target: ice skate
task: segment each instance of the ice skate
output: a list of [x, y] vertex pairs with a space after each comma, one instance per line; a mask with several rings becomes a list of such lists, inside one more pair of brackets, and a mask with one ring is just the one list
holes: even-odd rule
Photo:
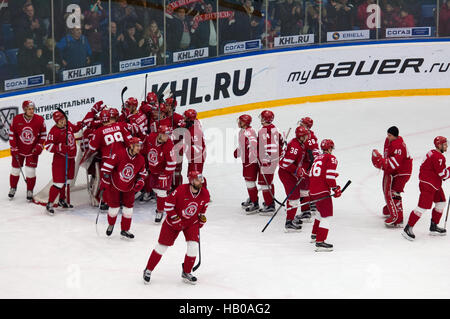
[[333, 251], [333, 245], [325, 242], [316, 242], [315, 246], [316, 246], [315, 250], [316, 252], [329, 251]]
[[121, 235], [121, 239], [131, 240], [134, 239], [135, 236], [131, 233], [128, 231], [124, 231], [122, 230], [120, 234]]
[[52, 203], [47, 203], [46, 208], [46, 213], [51, 216], [54, 216], [54, 211]]
[[114, 225], [108, 225], [106, 232], [106, 235], [109, 236], [112, 234], [114, 227]]
[[13, 199], [15, 195], [16, 191], [16, 188], [10, 188], [10, 190], [8, 194], [8, 197], [11, 199]]
[[72, 205], [68, 203], [67, 203], [65, 199], [61, 199], [58, 201], [58, 205], [63, 208], [73, 208], [73, 205]]
[[249, 215], [250, 215], [258, 213], [259, 209], [259, 205], [256, 201], [256, 203], [252, 203], [248, 206], [245, 209], [246, 214]]
[[241, 203], [241, 207], [244, 209], [251, 205], [252, 203], [250, 199], [251, 198], [247, 198], [247, 200]]
[[285, 231], [286, 233], [291, 232], [297, 232], [301, 231], [302, 227], [301, 224], [299, 224], [296, 222], [292, 220], [287, 220], [285, 224]]
[[33, 191], [29, 190], [27, 190], [27, 194], [26, 198], [28, 202], [31, 202], [33, 199]]
[[305, 212], [301, 212], [301, 214], [295, 216], [295, 219], [300, 220], [305, 223], [311, 223], [312, 221], [311, 212], [309, 211], [303, 211]]
[[188, 283], [194, 285], [197, 283], [197, 278], [190, 273], [185, 273], [183, 270], [182, 272], [182, 278], [185, 283]]
[[156, 211], [154, 223], [156, 223], [156, 224], [160, 223], [163, 217], [163, 212], [161, 212], [157, 210]]
[[145, 269], [143, 273], [143, 276], [144, 284], [150, 284], [151, 275], [151, 271], [147, 269]]
[[415, 240], [415, 236], [412, 230], [412, 229], [413, 228], [408, 225], [407, 224], [403, 230], [402, 234], [404, 238], [410, 241], [414, 241]]
[[446, 234], [446, 229], [439, 227], [437, 224], [432, 221], [431, 220], [430, 229], [429, 227], [430, 235], [435, 236], [445, 236]]
[[310, 244], [311, 243], [316, 243], [316, 234], [311, 234]]
[[275, 204], [268, 205], [268, 206], [264, 203], [263, 202], [263, 207], [259, 209], [258, 213], [262, 216], [272, 216], [274, 214], [275, 210]]

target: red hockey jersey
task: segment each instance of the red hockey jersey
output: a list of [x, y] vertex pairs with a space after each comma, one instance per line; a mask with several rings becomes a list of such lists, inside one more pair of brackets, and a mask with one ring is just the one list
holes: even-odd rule
[[419, 177], [419, 181], [426, 183], [430, 185], [436, 189], [439, 189], [442, 185], [442, 181], [448, 179], [450, 176], [450, 168], [446, 168], [446, 160], [443, 154], [437, 150], [433, 149], [427, 153], [425, 158], [420, 167]]
[[36, 146], [43, 148], [47, 137], [46, 127], [44, 119], [42, 116], [35, 114], [29, 120], [25, 118], [24, 114], [17, 114], [13, 119], [12, 123], [10, 127], [9, 136], [9, 141], [11, 149], [16, 149], [20, 155], [25, 156], [30, 156], [33, 150]]
[[206, 156], [206, 147], [203, 133], [201, 124], [199, 120], [195, 120], [193, 125], [188, 128], [189, 135], [184, 135], [190, 138], [184, 141], [185, 145], [186, 151], [185, 153], [189, 163], [204, 163]]
[[239, 130], [239, 144], [237, 150], [237, 155], [240, 156], [242, 161], [244, 165], [255, 163], [257, 163], [258, 159], [258, 145], [257, 136], [255, 130], [251, 127], [247, 127], [249, 128]]
[[119, 118], [120, 123], [121, 122], [126, 122], [130, 124], [132, 128], [131, 131], [134, 135], [139, 137], [142, 139], [147, 135], [148, 131], [148, 119], [145, 113], [139, 111], [134, 114], [129, 114], [127, 115], [123, 112]]
[[336, 157], [331, 154], [325, 153], [316, 157], [311, 168], [309, 176], [310, 176], [309, 182], [310, 194], [312, 195], [325, 194], [323, 195], [330, 194], [331, 188], [337, 187], [336, 179], [339, 175], [336, 170], [338, 163]]
[[282, 151], [283, 140], [277, 128], [273, 124], [269, 124], [262, 127], [258, 132], [258, 158], [262, 166], [269, 165], [274, 162], [278, 164]]
[[284, 169], [288, 171], [293, 174], [295, 174], [298, 168], [302, 167], [306, 152], [306, 146], [304, 143], [302, 144], [294, 137], [288, 144], [283, 158], [281, 158], [279, 165], [280, 169]]
[[317, 138], [312, 130], [309, 130], [309, 136], [305, 144], [306, 151], [305, 158], [303, 162], [302, 167], [306, 170], [310, 169], [311, 166], [314, 160], [314, 158], [321, 154], [318, 143], [318, 139]]
[[386, 138], [384, 145], [384, 158], [387, 162], [385, 165], [384, 170], [386, 174], [394, 175], [411, 175], [412, 171], [412, 163], [413, 161], [401, 136], [391, 142]]
[[190, 184], [182, 184], [168, 196], [165, 202], [165, 207], [164, 209], [167, 214], [167, 218], [170, 218], [177, 214], [180, 218], [180, 221], [183, 225], [186, 228], [195, 223], [198, 222], [198, 216], [201, 214], [205, 215], [210, 199], [210, 195], [207, 189], [203, 187], [200, 190], [195, 196], [190, 189]]
[[148, 168], [151, 174], [162, 174], [169, 175], [173, 174], [176, 166], [176, 160], [173, 148], [174, 148], [173, 140], [169, 139], [164, 143], [160, 143], [157, 141], [158, 133], [152, 133], [148, 135], [144, 142], [143, 149], [141, 153], [145, 156], [148, 166]]
[[[49, 152], [54, 153], [54, 156], [60, 156], [65, 157], [65, 153], [62, 150], [62, 145], [66, 145], [66, 127], [60, 128], [54, 125], [49, 132], [46, 140], [45, 147]], [[68, 158], [75, 158], [77, 153], [77, 149], [76, 142], [74, 134], [78, 132], [81, 128], [81, 126], [75, 125], [69, 121], [67, 131], [67, 144], [69, 148], [68, 151]]]
[[127, 147], [117, 147], [111, 157], [103, 162], [101, 170], [102, 174], [108, 174], [110, 177], [110, 181], [115, 188], [122, 192], [128, 192], [132, 190], [137, 180], [146, 178], [147, 174], [145, 167], [145, 161], [143, 156], [139, 154], [131, 156]]
[[120, 144], [121, 146], [125, 147], [129, 145], [129, 141], [132, 137], [130, 132], [127, 128], [127, 124], [123, 122], [116, 122], [118, 123], [113, 123], [97, 128], [89, 142], [89, 148], [92, 153], [99, 150], [102, 156], [102, 160], [110, 157], [113, 149], [116, 144]]

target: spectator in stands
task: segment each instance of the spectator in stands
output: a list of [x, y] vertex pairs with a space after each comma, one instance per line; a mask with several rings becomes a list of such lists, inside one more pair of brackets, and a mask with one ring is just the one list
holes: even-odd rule
[[415, 22], [414, 17], [413, 15], [409, 13], [409, 9], [406, 7], [402, 7], [400, 10], [400, 14], [398, 22], [397, 27], [413, 27], [415, 26]]
[[[371, 30], [375, 30], [377, 26], [381, 26], [381, 21], [376, 21], [376, 16], [377, 16], [374, 10], [368, 12], [368, 6], [371, 6], [376, 5], [376, 0], [365, 0], [364, 2], [357, 7], [357, 23], [361, 29], [365, 30], [369, 29]], [[381, 8], [378, 7], [379, 13], [379, 17], [382, 21], [382, 12]]]
[[31, 36], [24, 36], [24, 41], [22, 46], [18, 49], [17, 59], [19, 76], [24, 77], [34, 75], [42, 74], [41, 65], [40, 59], [42, 55], [42, 49], [35, 47], [33, 37]]
[[278, 8], [278, 16], [280, 23], [280, 36], [284, 36], [297, 35], [302, 33], [304, 22], [304, 15], [303, 10], [301, 4], [296, 3], [292, 0], [288, 0], [285, 2], [280, 4]]
[[208, 47], [209, 56], [216, 56], [217, 54], [218, 33], [217, 32], [217, 18], [208, 18], [214, 11], [213, 6], [211, 2], [204, 3], [204, 11], [199, 13], [204, 17], [200, 22], [192, 24], [191, 30], [193, 30], [193, 43], [196, 48], [201, 48]]
[[175, 52], [185, 50], [189, 48], [191, 44], [190, 28], [188, 22], [186, 18], [186, 14], [187, 10], [185, 7], [179, 7], [174, 10], [174, 14], [169, 18], [168, 16], [166, 22], [167, 30], [171, 30], [166, 34], [167, 47], [167, 51], [171, 52]]
[[274, 46], [274, 39], [277, 35], [277, 33], [272, 26], [270, 20], [267, 20], [267, 28], [266, 32], [263, 33], [261, 37], [262, 39], [263, 46], [266, 48], [273, 48]]
[[90, 46], [92, 50], [92, 63], [101, 62], [103, 52], [102, 43], [102, 39], [101, 24], [102, 20], [106, 18], [107, 14], [101, 4], [101, 0], [97, 0], [95, 3], [90, 5], [90, 10], [86, 11], [84, 15], [84, 26], [85, 34], [88, 40]]
[[137, 21], [140, 26], [142, 27], [142, 31], [147, 28], [150, 24], [152, 20], [151, 19], [151, 14], [152, 16], [151, 10], [148, 5], [147, 0], [135, 0], [130, 3], [134, 6], [137, 17]]
[[81, 28], [72, 28], [70, 32], [63, 37], [56, 45], [56, 46], [60, 51], [62, 59], [62, 64], [64, 69], [75, 69], [84, 67], [90, 64], [90, 58], [92, 54], [92, 50], [86, 37], [82, 33]]
[[117, 5], [114, 8], [112, 14], [112, 20], [117, 23], [118, 31], [125, 34], [126, 27], [132, 24], [140, 30], [142, 30], [142, 26], [138, 22], [138, 17], [136, 11], [134, 7], [128, 4], [127, 0], [119, 0]]
[[[111, 61], [109, 54], [110, 41], [109, 32], [104, 32], [102, 38], [103, 47], [108, 49], [106, 49], [103, 55], [103, 63], [108, 71], [108, 73], [115, 72], [119, 72], [119, 63], [122, 59], [121, 58], [121, 43], [124, 39], [124, 35], [118, 32], [117, 28], [117, 24], [112, 20], [109, 29], [111, 33]], [[112, 67], [112, 71], [110, 66], [110, 62]]]
[[235, 41], [239, 41], [254, 40], [259, 38], [261, 34], [261, 27], [262, 25], [261, 16], [258, 17], [253, 4], [252, 0], [244, 0], [242, 6], [238, 7], [235, 11], [234, 18], [235, 21], [233, 25], [233, 36]]
[[47, 36], [45, 26], [40, 19], [36, 16], [33, 4], [28, 3], [23, 6], [23, 13], [17, 21], [15, 25], [15, 31], [17, 40], [23, 43], [24, 38], [31, 35], [33, 39], [36, 46], [40, 48], [43, 44], [43, 39]]
[[354, 23], [354, 18], [355, 12], [354, 8], [352, 4], [348, 3], [348, 0], [332, 0], [327, 4], [328, 23], [329, 23], [328, 27], [328, 31], [341, 31], [352, 30]]
[[398, 8], [393, 6], [390, 2], [385, 5], [383, 17], [383, 27], [386, 28], [396, 28], [399, 23], [399, 18], [400, 20], [399, 14], [399, 10]]
[[448, 36], [450, 36], [450, 0], [446, 0], [448, 1], [444, 1], [444, 2], [440, 9], [439, 16], [439, 36], [443, 37]]
[[128, 60], [135, 59], [141, 57], [141, 50], [139, 44], [140, 39], [136, 37], [136, 28], [134, 24], [130, 22], [126, 26], [126, 30], [124, 33], [123, 40], [122, 37], [120, 42], [121, 52], [121, 56], [122, 60]]
[[[56, 44], [53, 38], [48, 38], [45, 42], [42, 50], [41, 63], [41, 68], [45, 76], [46, 82], [47, 84], [54, 83], [59, 71], [61, 70], [62, 64], [62, 60], [61, 55], [59, 51], [56, 47]], [[53, 53], [54, 55], [55, 61], [53, 61]], [[56, 76], [54, 79], [54, 72]]]
[[[314, 33], [318, 38], [319, 34], [319, 30], [321, 27], [321, 41], [324, 42], [326, 41], [326, 26], [328, 23], [328, 18], [326, 6], [321, 5], [322, 0], [314, 0], [308, 3], [306, 9], [307, 17], [308, 33]], [[319, 11], [321, 6], [321, 12]]]
[[142, 56], [156, 56], [156, 64], [164, 64], [164, 48], [163, 46], [164, 42], [164, 38], [163, 34], [159, 29], [157, 23], [153, 20], [150, 24], [144, 31], [143, 38], [139, 42], [139, 46], [142, 50]]

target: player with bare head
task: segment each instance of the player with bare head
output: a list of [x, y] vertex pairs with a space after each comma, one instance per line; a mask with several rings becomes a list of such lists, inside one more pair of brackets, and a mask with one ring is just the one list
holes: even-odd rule
[[244, 178], [249, 196], [247, 200], [241, 203], [242, 208], [244, 208], [247, 214], [253, 214], [258, 212], [259, 208], [258, 190], [256, 184], [259, 170], [258, 159], [258, 145], [256, 131], [251, 127], [252, 117], [246, 113], [238, 117], [237, 123], [240, 129], [239, 133], [238, 148], [235, 149], [234, 154], [234, 158], [240, 157], [242, 161], [242, 174]]
[[25, 173], [27, 188], [27, 192], [26, 197], [29, 202], [33, 199], [33, 192], [36, 181], [36, 169], [38, 162], [38, 157], [42, 152], [47, 135], [44, 118], [42, 116], [35, 114], [35, 104], [31, 101], [27, 100], [22, 103], [23, 114], [19, 114], [14, 117], [10, 126], [9, 141], [12, 159], [12, 167], [10, 175], [10, 190], [8, 195], [11, 200], [15, 195], [20, 175], [20, 169], [25, 165]]
[[202, 129], [201, 123], [197, 118], [197, 112], [193, 109], [189, 109], [184, 112], [184, 117], [185, 127], [189, 133], [189, 140], [184, 140], [186, 151], [185, 153], [188, 160], [188, 174], [192, 171], [197, 171], [203, 174], [203, 169], [206, 156], [206, 148], [204, 136]]
[[[338, 163], [336, 157], [332, 153], [334, 149], [334, 142], [330, 139], [324, 139], [321, 143], [321, 147], [323, 154], [316, 156], [312, 165], [309, 184], [310, 188], [310, 196], [311, 200], [316, 200], [320, 198], [331, 194], [331, 191], [334, 191], [333, 197], [341, 197], [341, 188], [336, 184], [336, 179], [339, 175], [336, 170]], [[316, 203], [317, 212], [312, 230], [311, 238], [316, 244], [316, 251], [333, 251], [333, 245], [325, 242], [330, 228], [330, 220], [333, 215], [333, 209], [332, 198], [330, 197], [317, 201]]]
[[404, 142], [403, 138], [399, 135], [399, 131], [396, 126], [392, 126], [387, 131], [387, 136], [384, 145], [384, 153], [383, 157], [377, 150], [372, 150], [372, 162], [375, 167], [384, 171], [382, 187], [386, 204], [383, 208], [383, 215], [387, 217], [384, 224], [388, 227], [400, 227], [403, 223], [403, 210], [401, 193], [403, 192], [406, 184], [410, 178], [412, 171], [412, 167], [413, 161]]
[[128, 147], [117, 147], [111, 157], [104, 162], [101, 169], [103, 188], [105, 191], [104, 197], [109, 207], [108, 214], [108, 227], [106, 233], [107, 237], [111, 235], [121, 206], [122, 204], [121, 237], [125, 239], [133, 239], [134, 235], [129, 231], [131, 223], [134, 204], [135, 199], [134, 195], [143, 188], [145, 179], [147, 175], [144, 158], [140, 153], [142, 149], [142, 143], [139, 138], [133, 136]]
[[300, 202], [300, 190], [299, 185], [303, 179], [307, 176], [307, 173], [303, 167], [303, 163], [306, 153], [306, 142], [309, 137], [309, 132], [304, 126], [298, 126], [295, 131], [295, 137], [288, 144], [283, 158], [280, 160], [278, 173], [281, 181], [285, 187], [286, 196], [289, 196], [287, 202], [287, 214], [285, 226], [285, 231], [287, 232], [300, 231], [302, 227], [302, 221], [299, 219], [294, 219]]
[[153, 250], [150, 256], [146, 267], [143, 274], [144, 283], [150, 283], [151, 274], [159, 262], [169, 246], [173, 245], [180, 232], [183, 232], [187, 245], [187, 249], [182, 267], [182, 280], [191, 284], [197, 284], [197, 278], [191, 274], [199, 248], [199, 230], [206, 222], [205, 214], [210, 200], [210, 195], [207, 189], [203, 188], [203, 175], [196, 171], [191, 171], [188, 177], [189, 183], [180, 186], [170, 194], [165, 203], [165, 211], [167, 215], [162, 225], [157, 245]]
[[438, 136], [434, 140], [435, 148], [428, 152], [425, 159], [420, 166], [419, 179], [419, 188], [420, 192], [418, 206], [410, 213], [408, 222], [402, 233], [405, 238], [412, 241], [416, 238], [413, 232], [413, 228], [422, 215], [428, 210], [432, 208], [432, 204], [435, 203], [431, 216], [430, 235], [446, 235], [446, 229], [442, 228], [438, 226], [444, 210], [446, 202], [446, 198], [442, 186], [442, 182], [450, 178], [450, 167], [446, 167], [446, 160], [443, 154], [448, 150], [448, 142], [446, 137]]

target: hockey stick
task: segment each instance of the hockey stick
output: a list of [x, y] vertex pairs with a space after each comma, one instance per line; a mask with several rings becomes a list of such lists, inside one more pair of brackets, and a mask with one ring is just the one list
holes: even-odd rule
[[[265, 175], [261, 171], [261, 175], [262, 175], [265, 182], [268, 187], [269, 187], [268, 190], [270, 194], [274, 201], [275, 202], [279, 204], [280, 205], [285, 205], [283, 204], [275, 198], [274, 193], [273, 195], [272, 190], [269, 184]], [[260, 160], [257, 158], [258, 163], [261, 168], [262, 166]]]
[[200, 228], [199, 230], [199, 238], [198, 242], [199, 248], [199, 256], [197, 265], [194, 266], [192, 270], [194, 272], [200, 267], [201, 261], [201, 255], [200, 240]]
[[128, 89], [126, 85], [122, 90], [121, 93], [122, 109], [124, 108], [124, 98], [123, 98], [125, 93], [127, 90]]
[[303, 178], [300, 178], [296, 183], [295, 185], [289, 193], [282, 203], [275, 212], [272, 216], [268, 222], [262, 230], [262, 232], [264, 232], [266, 228], [267, 228], [279, 211], [284, 205], [291, 195], [299, 185]]
[[103, 188], [100, 192], [99, 197], [99, 201], [98, 210], [95, 223], [96, 224], [95, 228], [96, 226], [96, 232], [98, 236], [100, 236], [98, 230], [98, 221], [100, 213], [100, 209], [102, 202], [102, 197], [104, 189], [103, 191]]
[[[296, 206], [292, 206], [292, 208], [296, 208], [301, 207], [305, 205], [316, 203], [324, 199], [329, 198], [334, 196], [334, 194], [329, 194], [331, 195], [324, 196], [320, 198], [306, 202], [305, 202], [301, 204]], [[349, 180], [344, 186], [341, 191], [341, 193], [343, 193], [347, 187], [351, 184], [351, 180]]]
[[448, 216], [450, 205], [450, 197], [448, 203], [447, 207], [446, 216], [445, 218], [444, 229], [446, 229], [446, 227]]

